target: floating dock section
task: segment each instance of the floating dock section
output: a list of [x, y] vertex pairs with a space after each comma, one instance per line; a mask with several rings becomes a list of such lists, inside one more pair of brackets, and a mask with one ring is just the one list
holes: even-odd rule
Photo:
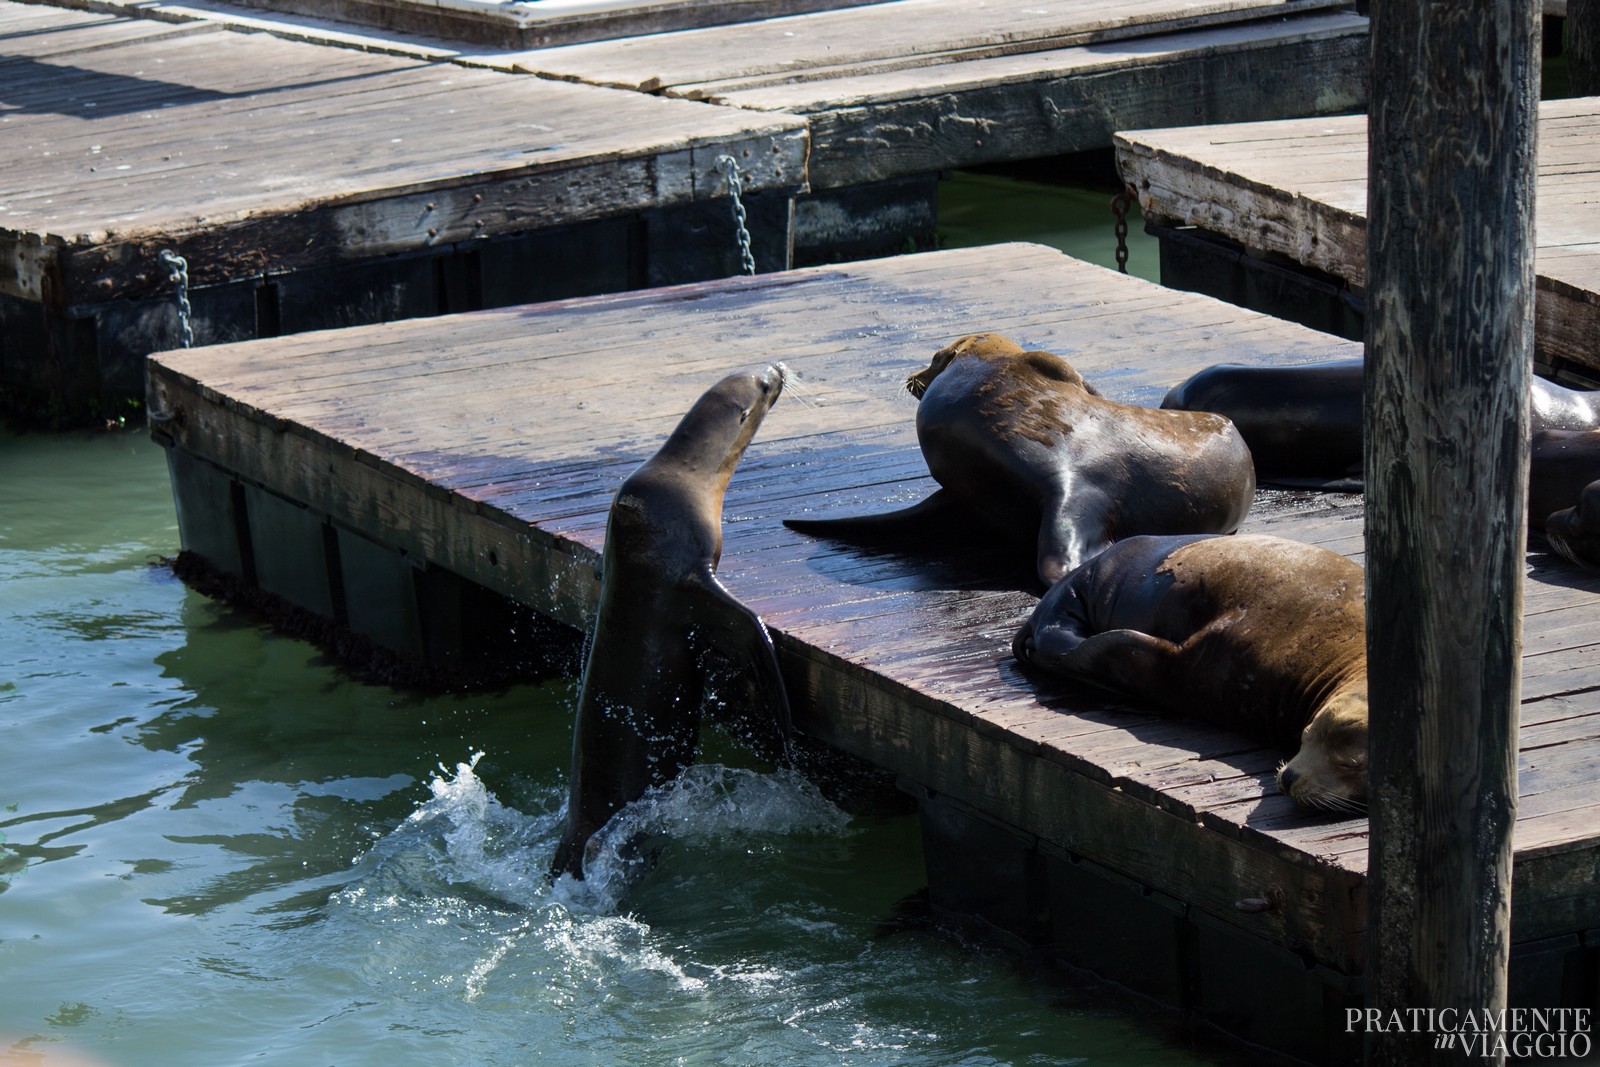
[[[1098, 692], [1019, 671], [1008, 643], [1037, 600], [1031, 576], [993, 559], [980, 543], [924, 553], [868, 551], [788, 531], [783, 517], [894, 508], [931, 492], [903, 379], [962, 334], [993, 330], [1064, 356], [1107, 396], [1155, 406], [1170, 386], [1213, 362], [1291, 363], [1356, 355], [1359, 347], [1325, 334], [1080, 263], [1037, 245], [1001, 245], [157, 354], [149, 366], [154, 435], [169, 449], [184, 545], [223, 571], [402, 649], [427, 651], [440, 590], [455, 584], [509, 600], [581, 630], [592, 620], [607, 507], [620, 480], [656, 449], [694, 398], [728, 371], [783, 360], [796, 378], [747, 452], [726, 499], [721, 580], [770, 624], [802, 732], [891, 773], [920, 806], [933, 900], [1253, 1041], [1320, 1063], [1357, 1063], [1361, 1035], [1346, 1033], [1344, 1010], [1359, 1005], [1366, 930], [1366, 820], [1303, 814], [1272, 783], [1283, 754], [1199, 722], [1163, 718]], [[1593, 1005], [1600, 959], [1600, 578], [1540, 550], [1535, 537], [1527, 581], [1512, 931], [1513, 1004], [1543, 1007]], [[1244, 529], [1308, 540], [1360, 560], [1363, 528], [1360, 497], [1263, 490]]]
[[[542, 0], [538, 3], [264, 0], [262, 4], [377, 22], [369, 29], [272, 11], [133, 0], [62, 0], [60, 6], [0, 0], [0, 126], [14, 150], [0, 179], [0, 416], [53, 425], [134, 415], [144, 354], [180, 342], [184, 289], [199, 344], [707, 279], [745, 269], [723, 158], [735, 161], [756, 271], [927, 248], [935, 242], [937, 176], [948, 168], [1050, 157], [1109, 146], [1113, 129], [1342, 112], [1363, 106], [1368, 21], [1328, 0], [1224, 0], [1199, 6], [1174, 0], [991, 6], [977, 19], [966, 0], [901, 0], [840, 6], [838, 0], [761, 0], [711, 5], [698, 0]], [[547, 26], [538, 44], [632, 31], [640, 35], [530, 50], [417, 37], [488, 16]], [[697, 27], [659, 33], [668, 14]], [[160, 253], [182, 257], [186, 276]]]
[[[1354, 336], [1360, 336], [1360, 297], [1365, 277], [1365, 219], [1367, 188], [1367, 128], [1365, 116], [1119, 132], [1116, 141], [1119, 169], [1138, 194], [1147, 223], [1163, 239], [1162, 282], [1293, 317]], [[1600, 97], [1543, 101], [1539, 110], [1536, 251], [1536, 358], [1543, 369], [1600, 385]], [[1286, 273], [1284, 263], [1310, 269], [1313, 275]]]
[[593, 40], [643, 35], [693, 27], [731, 23], [866, 4], [875, 0], [241, 0], [242, 5], [366, 24], [388, 30], [412, 32], [498, 47], [524, 49]]
[[186, 260], [193, 333], [199, 344], [720, 276], [740, 270], [724, 156], [737, 162], [760, 270], [788, 266], [792, 196], [804, 187], [808, 132], [800, 119], [474, 69], [439, 61], [330, 48], [193, 21], [172, 23], [0, 1], [0, 130], [9, 149], [0, 182], [0, 368], [10, 414], [34, 421], [72, 420], [65, 404], [109, 418], [142, 393], [144, 355], [179, 343], [178, 281], [159, 253], [171, 250]]

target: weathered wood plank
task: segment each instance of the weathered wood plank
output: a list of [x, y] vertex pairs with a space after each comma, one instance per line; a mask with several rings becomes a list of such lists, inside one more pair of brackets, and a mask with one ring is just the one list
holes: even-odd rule
[[958, 0], [895, 0], [889, 3], [804, 16], [616, 42], [601, 42], [537, 51], [517, 60], [518, 67], [548, 75], [648, 92], [712, 82], [741, 82], [768, 75], [840, 77], [1065, 47], [1258, 18], [1295, 14], [1333, 5], [1325, 0], [1214, 0], [1199, 4], [1176, 4], [1168, 0], [1126, 0], [1115, 5], [1075, 0], [1041, 6], [1004, 5], [985, 9], [982, 18], [974, 18], [970, 5]]
[[[205, 285], [262, 273], [448, 246], [456, 242], [726, 197], [726, 181], [715, 160], [725, 153], [738, 160], [747, 191], [803, 189], [807, 138], [803, 120], [684, 103], [420, 60], [322, 48], [263, 35], [207, 32], [208, 26], [126, 21], [110, 25], [160, 28], [122, 44], [96, 44], [107, 29], [77, 12], [58, 12], [63, 53], [46, 60], [22, 55], [5, 61], [8, 109], [0, 112], [0, 128], [13, 146], [0, 186], [0, 292], [40, 302], [49, 276], [54, 301], [79, 303], [147, 293], [166, 280], [155, 250], [169, 246], [189, 258], [192, 285]], [[15, 18], [38, 20], [38, 8], [0, 1], [0, 32]], [[83, 50], [69, 47], [74, 34], [88, 34]], [[317, 130], [315, 150], [309, 150], [306, 131]]]
[[[1136, 130], [1119, 132], [1116, 143], [1121, 173], [1138, 191], [1145, 217], [1198, 226], [1262, 251], [1280, 254], [1359, 286], [1365, 285], [1367, 166], [1365, 117], [1290, 120], [1189, 129]], [[1591, 208], [1600, 191], [1600, 98], [1580, 98], [1540, 103], [1536, 253], [1536, 342], [1545, 363], [1560, 359], [1600, 369], [1600, 217]]]
[[[916, 405], [901, 383], [937, 349], [963, 333], [991, 329], [1066, 355], [1096, 386], [1117, 399], [1155, 405], [1171, 384], [1223, 358], [1280, 363], [1350, 356], [1358, 346], [1222, 304], [1093, 268], [1036, 246], [1012, 245], [919, 256], [157, 355], [151, 400], [176, 446], [299, 501], [376, 541], [424, 558], [581, 628], [588, 621], [609, 498], [628, 470], [651, 453], [698, 392], [731, 368], [782, 358], [796, 379], [748, 452], [726, 498], [721, 578], [774, 628], [805, 729], [1051, 843], [1165, 892], [1201, 894], [1194, 906], [1343, 968], [1356, 965], [1365, 918], [1357, 902], [1365, 861], [1364, 821], [1330, 823], [1295, 811], [1271, 784], [1280, 754], [1201, 723], [1163, 718], [1099, 690], [1024, 674], [1009, 657], [1010, 636], [1036, 600], [1030, 569], [999, 565], [976, 545], [945, 552], [868, 552], [786, 530], [785, 515], [886, 510], [931, 491], [912, 425]], [[1565, 678], [1577, 692], [1524, 705], [1530, 748], [1551, 798], [1540, 817], [1585, 804], [1574, 770], [1600, 752], [1591, 722], [1600, 706], [1600, 672], [1593, 667], [1600, 579], [1540, 555], [1529, 573], [1527, 663], [1550, 662], [1546, 696]], [[1245, 528], [1300, 537], [1361, 557], [1361, 497], [1263, 490]], [[1288, 915], [1251, 916], [1231, 906], [1271, 882], [1305, 905]], [[1595, 830], [1553, 818], [1540, 824], [1539, 847], [1596, 848]], [[1547, 924], [1536, 884], [1519, 898], [1519, 924]]]
[[739, 28], [736, 45], [729, 31], [707, 31], [533, 53], [519, 61], [519, 70], [810, 117], [813, 139], [812, 184], [816, 189], [857, 185], [962, 166], [1106, 147], [1116, 128], [1176, 122], [1216, 122], [1351, 110], [1364, 102], [1365, 18], [1295, 6], [1287, 18], [1234, 23], [1263, 14], [1266, 9], [1210, 7], [1163, 10], [1159, 3], [989, 9], [980, 23], [963, 11], [957, 24], [934, 0], [905, 0], [875, 8]]
[[496, 0], [242, 0], [248, 6], [365, 24], [406, 33], [435, 35], [449, 39], [506, 48], [542, 47], [594, 40], [654, 34], [691, 27], [728, 24], [873, 3], [882, 0], [544, 0], [508, 3]]

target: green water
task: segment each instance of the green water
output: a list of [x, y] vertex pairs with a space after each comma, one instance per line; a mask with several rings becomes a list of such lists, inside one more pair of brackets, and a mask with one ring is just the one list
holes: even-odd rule
[[0, 821], [0, 1062], [172, 1067], [242, 1064], [495, 1064], [1140, 1065], [1206, 1063], [1157, 1016], [924, 922], [887, 922], [924, 881], [915, 819], [847, 817], [798, 779], [741, 766], [699, 766], [678, 787], [628, 815], [663, 843], [659, 867], [621, 902], [598, 880], [582, 889], [543, 881], [558, 832], [575, 686], [565, 681], [481, 695], [422, 696], [355, 681], [312, 649], [185, 589], [157, 561], [179, 547], [163, 453], [140, 432], [93, 436], [0, 436], [0, 735], [5, 739]]
[[[1117, 243], [1111, 206], [1114, 190], [1047, 184], [990, 173], [956, 172], [939, 184], [938, 207], [940, 247], [969, 247], [1006, 241], [1029, 241], [1054, 247], [1085, 261], [1115, 270]], [[1157, 240], [1145, 233], [1137, 204], [1132, 205], [1127, 217], [1127, 273], [1159, 282], [1159, 254]]]

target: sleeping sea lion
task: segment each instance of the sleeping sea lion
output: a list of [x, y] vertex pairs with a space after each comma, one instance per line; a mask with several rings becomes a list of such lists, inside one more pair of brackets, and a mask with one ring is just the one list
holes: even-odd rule
[[1533, 434], [1531, 445], [1528, 516], [1531, 527], [1542, 530], [1552, 550], [1579, 566], [1600, 567], [1600, 431], [1546, 430]]
[[860, 541], [927, 537], [930, 527], [952, 511], [974, 514], [999, 531], [1037, 531], [1035, 561], [1038, 578], [1048, 585], [1120, 538], [1141, 533], [1231, 532], [1252, 504], [1255, 472], [1244, 441], [1226, 419], [1210, 414], [1159, 410], [1121, 404], [1100, 396], [1065, 360], [1044, 351], [1029, 351], [997, 334], [969, 335], [936, 353], [930, 366], [907, 379], [907, 389], [920, 399], [916, 421], [918, 439], [930, 472], [941, 487], [922, 502], [897, 512], [837, 519], [789, 519], [786, 525], [803, 532]]
[[740, 668], [752, 690], [755, 707], [768, 710], [777, 729], [787, 735], [790, 711], [771, 638], [761, 620], [721, 585], [715, 575], [722, 545], [721, 526], [723, 498], [731, 476], [765, 415], [782, 390], [786, 373], [777, 365], [760, 373], [728, 376], [697, 400], [659, 451], [623, 482], [611, 505], [603, 553], [601, 588], [594, 633], [580, 683], [565, 831], [553, 861], [552, 876], [566, 873], [582, 879], [585, 845], [613, 814], [651, 787], [671, 781], [692, 759], [698, 735], [708, 652], [723, 656]]
[[[1363, 458], [1363, 359], [1356, 358], [1283, 366], [1220, 364], [1204, 369], [1171, 389], [1161, 404], [1165, 409], [1215, 412], [1231, 419], [1251, 449], [1260, 482], [1359, 490]], [[1530, 431], [1600, 429], [1600, 393], [1571, 389], [1535, 376], [1530, 381]]]
[[1265, 535], [1133, 537], [1121, 541], [1059, 581], [1043, 598], [1012, 641], [1018, 661], [1139, 697], [1165, 710], [1205, 719], [1295, 754], [1279, 772], [1279, 787], [1302, 806], [1345, 812], [1361, 811], [1366, 802], [1367, 696], [1364, 575], [1360, 565], [1320, 547]]

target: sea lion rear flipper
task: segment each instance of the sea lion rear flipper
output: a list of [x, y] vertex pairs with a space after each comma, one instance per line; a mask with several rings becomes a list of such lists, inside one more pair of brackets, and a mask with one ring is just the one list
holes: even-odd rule
[[1129, 629], [1114, 629], [1084, 638], [1055, 660], [1055, 669], [1124, 693], [1142, 695], [1166, 677], [1165, 665], [1180, 651], [1172, 643], [1143, 632]]
[[915, 538], [920, 540], [929, 537], [932, 526], [957, 520], [961, 511], [955, 499], [942, 487], [920, 502], [896, 511], [874, 514], [828, 519], [783, 519], [784, 525], [799, 532], [817, 536], [836, 538], [862, 544], [885, 544]]
[[734, 667], [746, 697], [743, 707], [733, 706], [724, 717], [724, 724], [757, 750], [757, 754], [777, 762], [786, 762], [787, 742], [792, 733], [792, 716], [772, 638], [760, 616], [726, 590], [714, 575], [707, 574], [700, 584], [704, 595], [696, 599], [691, 608], [691, 621], [708, 650], [728, 660]]

